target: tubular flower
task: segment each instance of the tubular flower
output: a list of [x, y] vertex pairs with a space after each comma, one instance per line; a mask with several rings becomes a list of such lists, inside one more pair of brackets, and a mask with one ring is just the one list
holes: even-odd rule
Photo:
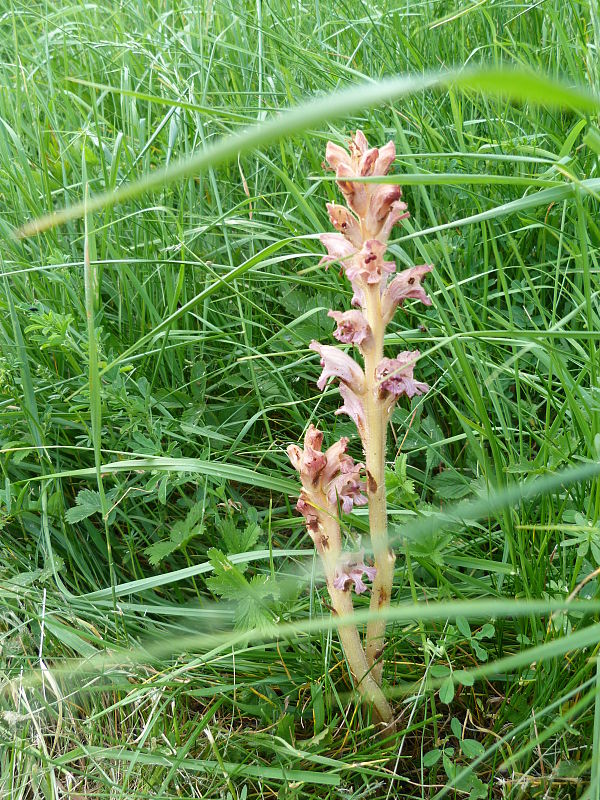
[[382, 315], [386, 323], [390, 320], [398, 306], [402, 306], [406, 299], [418, 299], [425, 305], [429, 306], [433, 303], [421, 285], [422, 281], [434, 266], [425, 264], [406, 269], [397, 275], [390, 283], [385, 290], [382, 297]]
[[396, 152], [394, 142], [390, 140], [388, 143], [378, 150], [378, 156], [375, 162], [373, 170], [373, 175], [378, 176], [383, 176], [387, 174], [390, 167], [395, 160]]
[[319, 516], [315, 507], [311, 504], [309, 496], [303, 489], [296, 505], [296, 510], [304, 516], [309, 534], [314, 538], [318, 532], [319, 522]]
[[313, 340], [310, 345], [310, 349], [319, 353], [321, 357], [321, 364], [323, 370], [317, 384], [318, 389], [323, 390], [329, 377], [337, 377], [351, 388], [361, 394], [364, 392], [365, 378], [363, 371], [357, 363], [348, 355], [336, 347], [328, 345], [323, 345]]
[[[377, 235], [392, 210], [392, 206], [398, 202], [402, 194], [401, 187], [397, 184], [386, 184], [382, 185], [374, 185], [366, 217], [366, 227], [370, 231], [374, 238], [381, 238]], [[404, 205], [404, 211], [406, 208], [405, 203], [400, 205]]]
[[423, 394], [429, 390], [429, 385], [414, 380], [413, 373], [415, 362], [420, 356], [420, 351], [402, 351], [395, 359], [384, 358], [380, 361], [375, 371], [375, 378], [378, 383], [380, 396], [385, 396], [385, 393], [397, 397], [404, 395], [410, 398], [416, 395]]
[[321, 551], [327, 548], [328, 544], [326, 538], [320, 535], [323, 524], [324, 515], [330, 517], [336, 514], [338, 499], [345, 514], [349, 513], [354, 505], [361, 506], [368, 501], [363, 493], [367, 487], [360, 477], [365, 465], [361, 463], [356, 464], [352, 458], [346, 454], [348, 439], [343, 437], [323, 453], [321, 448], [324, 435], [311, 424], [306, 434], [303, 449], [291, 444], [287, 451], [291, 462], [300, 475], [302, 490], [296, 508], [305, 518], [308, 531]]
[[406, 203], [400, 201], [396, 201], [391, 203], [389, 212], [384, 219], [378, 232], [376, 238], [383, 242], [387, 242], [391, 234], [391, 231], [394, 225], [398, 222], [409, 217], [410, 213], [408, 212]]
[[364, 316], [360, 311], [353, 310], [342, 312], [330, 310], [327, 315], [336, 321], [337, 327], [333, 334], [336, 339], [343, 343], [350, 343], [360, 345], [367, 341], [371, 338], [371, 330]]
[[312, 485], [316, 484], [322, 471], [327, 463], [327, 456], [321, 452], [323, 437], [323, 433], [317, 430], [314, 425], [310, 425], [305, 436], [303, 451], [296, 445], [290, 445], [287, 451], [291, 462], [295, 469], [299, 472], [303, 484]]
[[356, 253], [356, 249], [346, 238], [342, 233], [324, 233], [319, 236], [321, 242], [327, 249], [327, 255], [323, 256], [319, 263], [327, 266], [332, 262], [342, 261], [343, 263]]
[[334, 228], [342, 234], [354, 247], [357, 251], [362, 245], [362, 236], [358, 219], [345, 207], [334, 203], [327, 203], [327, 208], [330, 220]]
[[345, 267], [346, 274], [356, 292], [357, 284], [363, 283], [373, 285], [381, 282], [384, 275], [394, 273], [396, 264], [392, 261], [385, 261], [383, 257], [387, 248], [385, 244], [375, 239], [371, 239], [365, 242], [361, 250]]
[[[399, 185], [391, 184], [360, 183], [351, 180], [352, 177], [366, 177], [386, 175], [395, 158], [395, 146], [392, 140], [380, 149], [370, 148], [364, 134], [358, 130], [350, 142], [349, 152], [329, 141], [326, 151], [326, 159], [330, 166], [336, 173], [337, 181], [348, 205], [360, 218], [359, 228], [361, 239], [375, 238], [382, 242], [386, 242], [395, 223], [408, 216], [406, 204], [398, 202], [402, 193]], [[358, 246], [356, 226], [352, 226], [352, 232], [338, 226], [345, 221], [349, 225], [349, 219], [334, 219], [330, 210], [332, 224]]]
[[366, 430], [365, 412], [362, 400], [357, 396], [353, 390], [344, 383], [342, 381], [339, 386], [340, 393], [344, 402], [342, 406], [335, 411], [335, 415], [346, 414], [352, 418], [364, 442]]
[[303, 449], [293, 444], [287, 448], [288, 456], [293, 466], [299, 473], [303, 486], [307, 491], [311, 491], [313, 487], [322, 487], [323, 483], [328, 483], [341, 469], [342, 458], [350, 458], [345, 455], [349, 439], [343, 437], [328, 449], [325, 453], [321, 452], [323, 437], [323, 433], [311, 424], [306, 432]]
[[370, 148], [367, 139], [362, 131], [358, 130], [350, 141], [349, 151], [329, 141], [326, 148], [326, 160], [331, 168], [336, 171], [341, 165], [352, 170], [351, 174], [357, 176], [382, 176], [386, 175], [395, 158], [395, 146], [392, 140], [380, 149]]
[[348, 591], [354, 586], [356, 594], [361, 594], [368, 589], [362, 578], [365, 573], [370, 581], [374, 581], [377, 570], [373, 567], [366, 565], [363, 560], [364, 554], [362, 551], [358, 553], [349, 553], [344, 555], [340, 560], [336, 568], [333, 584], [334, 588], [343, 591]]
[[341, 163], [336, 170], [337, 183], [349, 207], [361, 218], [365, 216], [368, 210], [370, 193], [368, 184], [355, 182], [349, 179], [362, 173], [344, 163]]
[[366, 486], [365, 482], [360, 480], [360, 474], [364, 469], [364, 464], [360, 463], [356, 464], [350, 456], [343, 456], [340, 460], [340, 472], [329, 484], [327, 495], [329, 502], [334, 506], [337, 499], [341, 502], [343, 513], [350, 513], [354, 505], [359, 506], [366, 505], [368, 501], [367, 497], [361, 493], [366, 490]]

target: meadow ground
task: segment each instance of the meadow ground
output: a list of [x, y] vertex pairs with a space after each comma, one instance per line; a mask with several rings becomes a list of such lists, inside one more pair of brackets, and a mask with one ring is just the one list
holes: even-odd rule
[[[393, 101], [355, 103], [347, 117], [296, 120], [296, 129], [199, 168], [87, 215], [88, 266], [84, 262], [85, 226], [80, 214], [36, 236], [17, 240], [13, 231], [38, 216], [128, 184], [292, 106], [367, 80], [467, 67], [522, 68], [568, 87], [599, 88], [600, 21], [595, 2], [409, 2], [345, 0], [227, 0], [70, 3], [0, 0], [0, 667], [0, 798], [261, 798], [600, 797], [600, 684], [599, 659], [600, 480], [595, 475], [600, 447], [598, 265], [598, 109], [521, 77], [406, 92]], [[316, 420], [331, 438], [355, 434], [346, 419], [335, 416], [336, 392], [317, 392], [318, 362], [307, 344], [332, 335], [327, 310], [349, 304], [350, 288], [337, 272], [317, 266], [323, 248], [314, 235], [330, 228], [323, 203], [337, 194], [321, 167], [328, 138], [342, 144], [358, 126], [376, 143], [394, 139], [411, 215], [389, 250], [400, 265], [433, 262], [430, 308], [408, 303], [387, 336], [390, 349], [420, 348], [420, 376], [433, 390], [393, 413], [388, 482], [391, 528], [398, 556], [385, 678], [398, 718], [398, 731], [383, 741], [353, 698], [347, 667], [329, 618], [328, 599], [293, 497], [297, 481], [284, 452]], [[363, 513], [354, 515], [352, 534], [367, 530]], [[499, 96], [499, 85], [520, 98]]]

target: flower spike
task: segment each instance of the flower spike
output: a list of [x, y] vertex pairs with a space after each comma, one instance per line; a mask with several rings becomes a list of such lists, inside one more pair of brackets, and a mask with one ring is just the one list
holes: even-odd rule
[[[309, 347], [320, 354], [322, 370], [316, 385], [322, 390], [330, 377], [337, 378], [343, 403], [334, 413], [347, 415], [354, 421], [362, 441], [366, 463], [357, 463], [346, 453], [348, 439], [342, 438], [323, 453], [323, 434], [311, 425], [308, 429], [303, 450], [292, 444], [287, 451], [299, 474], [303, 487], [297, 505], [322, 560], [332, 605], [337, 615], [353, 615], [352, 587], [357, 595], [367, 591], [364, 575], [372, 582], [370, 607], [374, 614], [367, 627], [366, 646], [364, 651], [355, 624], [341, 625], [338, 632], [360, 692], [374, 706], [378, 718], [393, 727], [393, 713], [381, 690], [386, 619], [378, 613], [389, 604], [393, 586], [394, 556], [388, 545], [385, 476], [386, 435], [391, 408], [401, 395], [410, 398], [428, 391], [428, 385], [414, 378], [414, 366], [421, 353], [405, 351], [390, 359], [384, 355], [384, 330], [398, 307], [411, 298], [430, 306], [431, 302], [421, 283], [432, 268], [429, 264], [412, 267], [391, 278], [396, 269], [395, 261], [384, 259], [393, 226], [410, 215], [397, 183], [362, 182], [357, 178], [386, 175], [395, 160], [396, 152], [393, 141], [379, 148], [370, 146], [363, 132], [357, 129], [347, 149], [328, 141], [325, 157], [347, 204], [327, 203], [327, 210], [334, 232], [319, 235], [326, 252], [320, 263], [326, 266], [337, 261], [353, 287], [352, 310], [327, 312], [336, 324], [333, 336], [340, 342], [356, 346], [364, 361], [364, 370], [346, 351], [313, 341]], [[375, 566], [365, 564], [362, 553], [343, 553], [339, 516], [367, 503]]]

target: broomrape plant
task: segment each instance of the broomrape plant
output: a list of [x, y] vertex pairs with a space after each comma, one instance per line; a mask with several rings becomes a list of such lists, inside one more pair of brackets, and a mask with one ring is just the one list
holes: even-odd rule
[[[339, 618], [353, 615], [352, 588], [358, 595], [368, 590], [363, 576], [372, 582], [370, 609], [377, 613], [389, 605], [393, 582], [395, 556], [388, 545], [385, 470], [387, 427], [394, 406], [402, 395], [408, 398], [425, 393], [430, 387], [414, 379], [413, 372], [419, 351], [402, 351], [393, 358], [384, 356], [384, 333], [397, 308], [408, 299], [417, 299], [429, 306], [431, 302], [420, 283], [433, 266], [421, 265], [406, 269], [391, 279], [397, 265], [384, 259], [392, 227], [408, 216], [406, 203], [402, 202], [400, 185], [359, 182], [351, 178], [386, 175], [395, 158], [395, 144], [391, 141], [381, 148], [370, 148], [362, 131], [356, 131], [347, 150], [329, 141], [325, 156], [348, 207], [328, 202], [327, 208], [335, 233], [323, 233], [319, 238], [327, 250], [321, 264], [340, 263], [353, 288], [352, 310], [328, 312], [337, 325], [332, 335], [341, 343], [353, 345], [362, 356], [364, 369], [345, 351], [313, 341], [309, 347], [320, 355], [323, 370], [316, 386], [322, 391], [330, 377], [338, 380], [343, 404], [335, 413], [352, 417], [362, 441], [365, 463], [356, 463], [346, 452], [349, 440], [343, 437], [323, 452], [323, 433], [310, 424], [305, 436], [303, 449], [294, 444], [288, 447], [289, 458], [301, 477], [302, 489], [296, 508], [305, 517], [307, 529], [320, 556], [334, 612]], [[393, 727], [393, 712], [381, 688], [385, 639], [385, 620], [376, 613], [367, 625], [364, 648], [356, 626], [347, 623], [339, 627], [339, 636], [358, 689], [364, 701], [373, 707], [376, 718]], [[374, 567], [365, 564], [362, 553], [347, 553], [343, 549], [339, 515], [368, 503]]]

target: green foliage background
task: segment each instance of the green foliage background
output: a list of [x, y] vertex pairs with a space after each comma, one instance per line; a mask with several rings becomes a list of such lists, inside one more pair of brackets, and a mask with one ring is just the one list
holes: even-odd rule
[[[579, 92], [598, 89], [600, 22], [594, 2], [428, 2], [178, 2], [20, 3], [0, 1], [0, 527], [0, 794], [7, 797], [403, 797], [600, 797], [600, 683], [597, 677], [600, 528], [598, 357], [598, 105]], [[400, 267], [431, 261], [432, 308], [408, 306], [390, 329], [389, 350], [420, 348], [419, 377], [434, 387], [427, 396], [394, 412], [388, 483], [392, 528], [399, 556], [386, 673], [399, 718], [399, 733], [382, 743], [353, 699], [343, 654], [329, 625], [327, 596], [293, 500], [295, 480], [284, 453], [311, 420], [323, 426], [328, 442], [354, 431], [336, 415], [337, 394], [315, 390], [318, 365], [307, 343], [331, 337], [327, 309], [350, 305], [350, 288], [336, 272], [317, 267], [322, 248], [315, 235], [330, 228], [324, 206], [337, 192], [321, 166], [328, 138], [343, 144], [357, 126], [376, 144], [394, 138], [411, 216], [390, 249]], [[121, 203], [109, 198], [83, 221], [78, 214], [36, 236], [18, 240], [13, 233], [28, 221], [138, 181], [143, 184]], [[217, 160], [218, 141], [251, 127], [308, 101], [282, 135], [257, 132], [250, 145]], [[373, 83], [344, 95], [353, 112], [340, 120], [340, 99], [318, 118], [310, 101], [366, 81]], [[395, 88], [383, 102], [373, 100], [385, 77], [441, 74]], [[551, 482], [519, 499], [519, 487], [536, 479]], [[367, 531], [365, 514], [353, 518], [349, 537]], [[577, 480], [556, 481], [555, 472], [582, 467]], [[184, 161], [214, 146], [215, 162]], [[150, 172], [167, 169], [147, 193]]]

